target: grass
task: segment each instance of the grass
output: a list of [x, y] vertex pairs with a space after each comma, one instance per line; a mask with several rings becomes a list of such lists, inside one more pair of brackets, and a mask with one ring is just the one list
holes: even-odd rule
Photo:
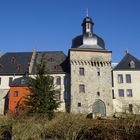
[[[86, 115], [77, 115], [65, 113], [57, 113], [55, 118], [53, 120], [49, 121], [48, 121], [47, 117], [43, 116], [22, 116], [18, 118], [14, 119], [6, 117], [1, 117], [0, 119], [0, 123], [6, 126], [11, 126], [12, 124], [12, 131], [10, 131], [12, 134], [12, 139], [15, 140], [93, 140], [91, 139], [98, 140], [125, 140], [123, 139], [130, 140], [139, 140], [140, 136], [140, 117], [138, 116], [134, 116], [128, 117], [124, 119], [109, 119], [105, 120], [91, 119], [86, 119]], [[2, 137], [4, 131], [6, 130], [10, 130], [10, 127], [4, 127], [6, 128], [2, 131], [0, 128], [0, 134]]]

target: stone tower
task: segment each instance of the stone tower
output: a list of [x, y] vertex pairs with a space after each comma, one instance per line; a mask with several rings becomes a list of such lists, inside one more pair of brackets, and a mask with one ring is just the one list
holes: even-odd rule
[[71, 96], [71, 112], [76, 113], [87, 113], [99, 114], [103, 117], [109, 116], [112, 115], [113, 108], [112, 97], [111, 73], [111, 56], [112, 52], [105, 49], [105, 45], [103, 40], [95, 34], [93, 32], [93, 26], [94, 24], [92, 20], [89, 16], [86, 16], [83, 20], [82, 26], [83, 30], [83, 33], [72, 40], [72, 46], [70, 50], [69, 49], [70, 69], [70, 78], [71, 86], [70, 90]]

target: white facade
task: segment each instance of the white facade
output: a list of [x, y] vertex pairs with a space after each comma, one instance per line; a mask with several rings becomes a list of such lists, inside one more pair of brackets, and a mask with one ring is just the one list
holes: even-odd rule
[[[140, 71], [134, 70], [128, 71], [124, 71], [118, 70], [120, 71], [113, 71], [113, 91], [114, 97], [113, 101], [114, 111], [116, 113], [120, 112], [129, 113], [139, 114], [140, 112]], [[127, 80], [126, 75], [129, 75], [131, 79], [132, 80]], [[120, 76], [122, 75], [123, 80], [121, 81], [119, 81], [119, 76]], [[121, 89], [121, 92], [124, 92], [124, 96], [123, 93], [119, 93], [120, 91]]]
[[[69, 75], [63, 74], [52, 74], [49, 76], [53, 77], [54, 81], [53, 79], [54, 83], [54, 85], [57, 92], [58, 90], [59, 94], [59, 95], [61, 103], [60, 108], [59, 106], [58, 111], [66, 112], [66, 103], [65, 96], [68, 96], [69, 92]], [[59, 80], [60, 77], [60, 82]]]
[[[50, 77], [51, 75], [54, 79], [54, 81], [55, 89], [59, 91], [60, 93], [59, 95], [61, 103], [60, 108], [57, 110], [60, 111], [65, 112], [66, 110], [65, 103], [64, 94], [69, 94], [69, 76], [65, 74], [51, 74]], [[10, 75], [8, 76], [0, 76], [1, 80], [0, 91], [0, 114], [4, 114], [6, 101], [5, 99], [6, 99], [5, 97], [9, 95], [7, 95], [8, 93], [10, 88], [9, 85], [9, 80], [11, 77], [14, 81], [14, 79], [22, 77], [21, 75], [19, 76], [20, 75], [16, 76], [12, 76]], [[57, 78], [60, 78], [60, 83], [57, 83]], [[31, 75], [31, 77], [34, 77], [34, 75]]]

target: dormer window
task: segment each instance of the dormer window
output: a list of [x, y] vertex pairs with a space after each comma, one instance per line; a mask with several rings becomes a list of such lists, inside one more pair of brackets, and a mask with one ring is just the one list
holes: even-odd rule
[[135, 63], [132, 59], [129, 64], [130, 66], [130, 68], [135, 68]]
[[57, 71], [61, 70], [61, 66], [60, 65], [56, 65], [55, 68]]
[[21, 64], [17, 64], [16, 69], [16, 71], [20, 71], [21, 67]]
[[4, 65], [0, 64], [0, 71], [3, 71], [3, 66]]
[[11, 57], [11, 61], [10, 59], [11, 63], [11, 64], [15, 64], [15, 59], [16, 61], [15, 57]]

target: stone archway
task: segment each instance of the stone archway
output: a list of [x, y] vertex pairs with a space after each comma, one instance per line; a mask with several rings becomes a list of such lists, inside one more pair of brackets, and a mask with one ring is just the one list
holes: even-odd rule
[[106, 108], [105, 103], [101, 100], [99, 99], [96, 101], [95, 102], [93, 105], [92, 110], [93, 114], [99, 114], [102, 116], [100, 117], [105, 117], [106, 115]]

